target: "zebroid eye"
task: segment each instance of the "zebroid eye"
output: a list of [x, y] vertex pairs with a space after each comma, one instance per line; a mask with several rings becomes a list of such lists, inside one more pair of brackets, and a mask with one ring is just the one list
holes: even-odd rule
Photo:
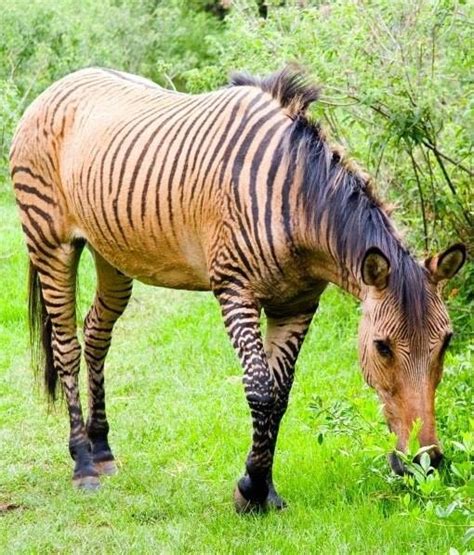
[[389, 345], [386, 341], [382, 340], [375, 340], [374, 342], [377, 350], [379, 354], [383, 357], [387, 358], [392, 356], [392, 351]]

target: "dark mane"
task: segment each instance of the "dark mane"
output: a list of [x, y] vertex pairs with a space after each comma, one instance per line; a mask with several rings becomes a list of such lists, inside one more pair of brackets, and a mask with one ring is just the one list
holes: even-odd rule
[[[300, 198], [309, 226], [324, 240], [335, 246], [341, 274], [347, 280], [351, 270], [360, 281], [360, 267], [366, 251], [375, 245], [389, 258], [391, 266], [389, 287], [405, 315], [410, 330], [420, 329], [424, 319], [426, 303], [424, 283], [426, 277], [425, 272], [402, 242], [380, 199], [376, 195], [369, 178], [361, 170], [345, 161], [338, 150], [330, 147], [321, 131], [319, 125], [310, 122], [302, 116], [292, 124], [287, 146], [289, 156], [303, 171]], [[322, 224], [323, 217], [327, 224], [327, 230]], [[321, 237], [324, 232], [327, 238]]]
[[280, 71], [264, 77], [253, 76], [245, 72], [233, 73], [230, 80], [230, 86], [254, 86], [269, 94], [280, 103], [281, 107], [285, 109], [290, 117], [296, 117], [305, 113], [310, 104], [318, 100], [320, 93], [320, 88], [311, 83], [302, 71], [292, 66], [289, 66]]
[[[410, 330], [420, 329], [426, 312], [425, 272], [402, 243], [389, 217], [384, 204], [378, 197], [372, 185], [372, 180], [354, 164], [345, 159], [340, 148], [329, 146], [319, 124], [306, 118], [306, 111], [310, 104], [319, 98], [319, 88], [310, 84], [302, 72], [290, 67], [264, 78], [255, 77], [242, 73], [232, 75], [231, 86], [255, 86], [272, 95], [293, 120], [283, 147], [284, 153], [288, 155], [289, 163], [302, 170], [302, 179], [300, 199], [309, 228], [313, 230], [320, 241], [335, 246], [337, 252], [333, 254], [338, 261], [343, 279], [347, 279], [352, 271], [360, 282], [360, 268], [364, 255], [369, 248], [375, 246], [384, 252], [391, 264], [389, 287], [404, 312]], [[323, 226], [323, 217], [328, 226]]]

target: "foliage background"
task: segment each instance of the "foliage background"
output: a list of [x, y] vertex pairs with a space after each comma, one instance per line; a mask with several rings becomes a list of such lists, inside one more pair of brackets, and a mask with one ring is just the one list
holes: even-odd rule
[[[310, 0], [101, 0], [3, 0], [0, 24], [0, 204], [4, 221], [12, 222], [13, 197], [7, 171], [8, 150], [13, 130], [26, 105], [53, 81], [78, 68], [92, 65], [107, 66], [147, 76], [165, 86], [196, 93], [226, 85], [230, 71], [244, 69], [261, 75], [280, 68], [289, 61], [303, 65], [312, 79], [324, 85], [322, 99], [313, 109], [313, 116], [322, 120], [333, 137], [375, 177], [382, 194], [397, 206], [394, 216], [413, 249], [422, 256], [445, 247], [451, 242], [462, 240], [473, 254], [472, 146], [473, 142], [472, 45], [474, 3], [458, 0], [336, 0], [332, 1]], [[367, 481], [372, 490], [385, 486], [389, 513], [418, 522], [439, 518], [433, 528], [446, 526], [445, 541], [431, 544], [432, 550], [455, 542], [458, 550], [468, 549], [461, 540], [472, 518], [472, 461], [473, 454], [472, 410], [472, 348], [474, 289], [474, 267], [471, 261], [448, 291], [457, 338], [440, 399], [439, 418], [442, 434], [456, 442], [445, 446], [452, 462], [443, 476], [423, 474], [411, 483], [391, 482], [377, 461], [366, 419], [375, 410], [365, 396], [361, 401], [338, 404], [328, 395], [312, 400], [317, 438], [326, 445], [327, 438], [338, 437], [331, 445], [344, 453], [349, 435], [360, 436], [361, 457], [353, 486], [367, 476], [362, 466], [368, 464], [382, 483]], [[7, 298], [2, 298], [2, 332], [9, 342], [24, 325], [16, 284]], [[23, 257], [10, 261], [10, 244], [16, 245], [18, 231], [10, 222], [1, 228], [5, 254], [0, 257], [3, 285], [14, 271], [23, 271]], [[338, 298], [328, 303], [340, 318], [354, 305]], [[6, 342], [3, 357], [5, 376], [16, 367]], [[347, 336], [334, 329], [334, 342]], [[357, 490], [365, 497], [368, 490]]]

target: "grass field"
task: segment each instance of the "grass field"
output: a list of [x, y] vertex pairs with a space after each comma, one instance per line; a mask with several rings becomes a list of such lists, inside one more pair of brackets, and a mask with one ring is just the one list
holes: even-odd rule
[[[363, 385], [357, 363], [356, 338], [358, 311], [356, 302], [332, 288], [326, 294], [302, 352], [289, 410], [282, 426], [275, 471], [276, 484], [290, 506], [285, 512], [241, 517], [233, 512], [232, 493], [236, 479], [240, 477], [249, 443], [250, 422], [240, 380], [241, 370], [221, 324], [218, 307], [211, 295], [154, 289], [136, 283], [131, 304], [116, 329], [106, 371], [108, 409], [112, 445], [119, 463], [119, 474], [103, 480], [101, 491], [91, 494], [74, 491], [70, 485], [71, 463], [67, 449], [68, 428], [64, 405], [49, 413], [30, 372], [26, 321], [26, 255], [14, 205], [7, 195], [0, 204], [0, 507], [0, 553], [431, 553], [448, 553], [451, 546], [462, 551], [465, 527], [406, 509], [405, 494], [390, 483], [388, 466], [374, 455], [376, 446], [388, 451], [392, 442], [382, 421], [374, 393]], [[322, 405], [331, 407], [336, 400], [344, 401], [357, 417], [344, 432], [328, 429], [321, 444], [317, 440], [320, 426], [310, 406], [317, 394]], [[80, 306], [84, 316], [93, 291], [93, 272], [89, 255], [84, 253], [81, 271]], [[447, 380], [455, 383], [465, 355], [449, 355]]]

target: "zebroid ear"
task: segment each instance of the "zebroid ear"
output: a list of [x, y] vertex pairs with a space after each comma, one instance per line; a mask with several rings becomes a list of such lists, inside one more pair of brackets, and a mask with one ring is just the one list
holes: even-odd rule
[[443, 252], [436, 255], [425, 260], [425, 266], [430, 273], [433, 280], [437, 283], [450, 279], [458, 272], [463, 265], [466, 259], [466, 246], [460, 243], [458, 243], [453, 245]]
[[368, 286], [372, 286], [380, 290], [381, 290], [387, 287], [389, 281], [390, 269], [390, 263], [388, 259], [385, 255], [379, 248], [374, 246], [369, 248], [366, 252], [363, 259], [361, 267], [361, 274], [363, 282]]

